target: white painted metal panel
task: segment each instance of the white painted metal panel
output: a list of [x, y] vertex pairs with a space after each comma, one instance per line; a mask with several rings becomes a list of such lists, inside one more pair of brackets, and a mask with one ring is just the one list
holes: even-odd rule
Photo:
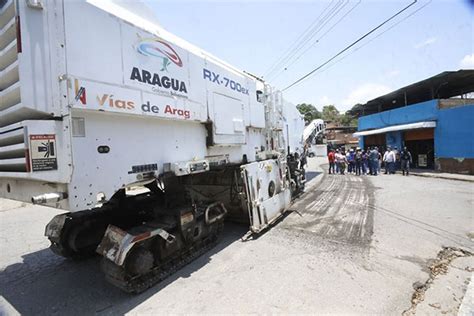
[[137, 87], [145, 91], [158, 93], [165, 95], [187, 98], [189, 89], [189, 65], [188, 52], [178, 46], [171, 43], [155, 35], [145, 32], [125, 23], [121, 23], [122, 35], [123, 77], [124, 84], [130, 86]]
[[18, 54], [18, 68], [21, 87], [21, 107], [28, 108], [34, 111], [43, 112], [43, 116], [58, 117], [68, 111], [66, 104], [66, 82], [62, 78], [66, 74], [65, 57], [65, 48], [63, 12], [63, 4], [59, 1], [52, 1], [44, 2], [45, 9], [39, 10], [28, 6], [26, 1], [16, 1], [20, 23], [21, 43], [16, 43], [22, 49]]
[[240, 73], [231, 69], [226, 68], [221, 65], [218, 60], [207, 57], [206, 60], [205, 66], [201, 71], [202, 78], [206, 83], [209, 98], [208, 102], [210, 118], [214, 123], [217, 119], [213, 116], [220, 110], [213, 108], [217, 105], [214, 99], [215, 94], [226, 96], [232, 99], [240, 100], [243, 107], [243, 120], [244, 126], [250, 126], [250, 110], [249, 103], [250, 95], [255, 96], [255, 80], [252, 80]]
[[[32, 135], [55, 135], [55, 144], [57, 152], [57, 167], [56, 169], [33, 172], [23, 172], [31, 169], [31, 155], [28, 157], [25, 150], [25, 161], [28, 166], [21, 171], [12, 169], [8, 172], [0, 172], [1, 178], [16, 178], [29, 179], [37, 182], [38, 186], [44, 185], [44, 182], [58, 183], [66, 183], [70, 181], [72, 172], [72, 163], [70, 139], [69, 132], [64, 132], [69, 130], [69, 125], [68, 121], [38, 120], [26, 120], [21, 123], [15, 124], [10, 127], [7, 126], [0, 130], [0, 146], [3, 156], [11, 156], [14, 151], [19, 152], [15, 145], [20, 146], [31, 152], [30, 143], [30, 139]], [[0, 155], [0, 160], [2, 160], [2, 155]]]
[[293, 104], [284, 100], [283, 105], [283, 113], [285, 124], [285, 128], [284, 137], [289, 139], [286, 139], [287, 145], [290, 146], [290, 150], [300, 152], [303, 150], [304, 143], [304, 138], [302, 132], [305, 128], [305, 123], [303, 117], [294, 104]]
[[290, 203], [291, 199], [291, 194], [286, 177], [286, 163], [276, 160], [266, 160], [264, 161], [251, 163], [241, 167], [247, 195], [247, 199], [250, 222], [250, 228], [252, 232], [259, 232], [270, 224], [279, 217]]
[[310, 146], [309, 153], [311, 153], [315, 155], [313, 156], [320, 157], [327, 157], [328, 154], [327, 149], [327, 145], [325, 144], [317, 144], [319, 145], [314, 144]]
[[107, 13], [84, 1], [64, 1], [64, 15], [65, 31], [67, 42], [67, 67], [68, 73], [77, 77], [87, 79], [116, 84], [122, 84], [122, 76], [121, 31], [119, 19]]
[[256, 101], [256, 95], [255, 93], [255, 98], [253, 98], [254, 94], [250, 96], [250, 123], [249, 125], [256, 128], [265, 128], [265, 108], [264, 104]]
[[[6, 184], [11, 184], [22, 199], [46, 190], [68, 192], [70, 197], [56, 206], [78, 211], [96, 204], [96, 193], [103, 192], [108, 198], [119, 189], [138, 180], [137, 174], [129, 172], [132, 166], [156, 163], [160, 174], [164, 163], [200, 159], [214, 155], [225, 155], [230, 163], [241, 163], [244, 159], [255, 161], [257, 152], [266, 150], [269, 143], [263, 128], [281, 128], [281, 112], [275, 111], [275, 122], [267, 125], [264, 105], [256, 101], [256, 79], [164, 30], [146, 14], [140, 15], [133, 5], [123, 5], [109, 1], [42, 1], [43, 9], [28, 7], [26, 1], [8, 1], [0, 13], [0, 61], [2, 76], [0, 83], [4, 90], [0, 92], [0, 145], [5, 165], [18, 165], [18, 161], [8, 159], [23, 159], [31, 164], [26, 155], [18, 158], [23, 148], [30, 149], [28, 136], [33, 135], [55, 135], [58, 169], [29, 172], [1, 172], [0, 195], [7, 194]], [[284, 189], [279, 196], [265, 198], [260, 207], [263, 215], [273, 218], [290, 191]], [[17, 42], [14, 13], [15, 3], [21, 18], [21, 42]], [[206, 146], [206, 125], [212, 123], [214, 146]], [[97, 153], [100, 145], [110, 146], [109, 154]], [[73, 129], [70, 123], [71, 117], [77, 118]], [[273, 132], [272, 137], [280, 132]]]
[[243, 134], [245, 128], [243, 122], [243, 105], [241, 101], [227, 96], [216, 93], [214, 93], [213, 98], [214, 109], [215, 131], [216, 134], [232, 135], [237, 134]]
[[[138, 181], [137, 173], [132, 172], [132, 166], [157, 164], [156, 174], [163, 173], [163, 164], [178, 161], [187, 161], [204, 159], [207, 154], [206, 149], [206, 131], [203, 125], [197, 122], [185, 122], [166, 120], [158, 120], [152, 117], [126, 116], [115, 113], [88, 111], [80, 111], [76, 109], [72, 112], [74, 118], [84, 118], [85, 136], [72, 138], [72, 143], [74, 162], [74, 173], [69, 186], [70, 205], [72, 210], [79, 210], [90, 207], [96, 204], [97, 193], [102, 192], [108, 200], [118, 189]], [[110, 151], [104, 154], [98, 152], [98, 146], [108, 146]]]
[[71, 79], [71, 83], [69, 89], [69, 95], [74, 96], [71, 101], [74, 108], [84, 110], [95, 110], [109, 112], [114, 112], [127, 115], [131, 114], [178, 120], [190, 120], [204, 122], [207, 120], [207, 110], [205, 105], [182, 98], [175, 97], [171, 95], [142, 92], [135, 88], [127, 88], [85, 80]]

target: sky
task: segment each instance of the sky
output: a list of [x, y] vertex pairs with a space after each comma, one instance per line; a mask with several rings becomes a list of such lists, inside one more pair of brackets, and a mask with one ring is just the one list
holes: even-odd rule
[[[175, 1], [145, 0], [165, 29], [240, 69], [265, 78], [274, 86], [282, 90], [332, 57], [347, 46], [413, 1], [409, 0], [378, 0], [276, 1], [255, 0], [251, 1]], [[402, 87], [445, 71], [474, 68], [474, 5], [462, 0], [419, 0], [405, 12], [304, 81], [284, 91], [284, 98], [295, 104], [311, 103], [321, 110], [324, 105], [334, 104], [342, 113], [357, 103], [362, 103]], [[267, 73], [287, 51], [294, 52], [294, 56], [286, 63], [277, 67], [273, 74]], [[297, 41], [311, 25], [315, 26], [315, 32], [307, 36], [300, 46]]]

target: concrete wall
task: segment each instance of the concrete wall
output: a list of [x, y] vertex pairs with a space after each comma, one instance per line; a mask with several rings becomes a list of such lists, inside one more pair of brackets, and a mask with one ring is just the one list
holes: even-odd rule
[[[413, 123], [423, 121], [437, 121], [437, 126], [434, 132], [434, 143], [435, 157], [438, 168], [442, 168], [441, 165], [450, 166], [459, 165], [459, 172], [466, 172], [473, 173], [472, 169], [474, 164], [474, 103], [448, 108], [439, 108], [437, 99], [391, 110], [362, 117], [358, 121], [358, 131], [381, 128], [394, 125]], [[397, 137], [402, 134], [398, 131], [399, 135], [387, 135], [387, 140], [391, 139], [398, 148], [401, 140]], [[363, 138], [359, 141], [363, 145]], [[447, 158], [454, 161], [447, 161]], [[443, 164], [439, 163], [443, 160]], [[465, 167], [468, 163], [469, 167]]]

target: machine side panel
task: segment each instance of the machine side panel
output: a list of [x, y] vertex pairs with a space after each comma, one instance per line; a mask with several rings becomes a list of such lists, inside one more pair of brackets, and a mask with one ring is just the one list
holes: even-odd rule
[[79, 210], [89, 208], [97, 204], [97, 195], [108, 199], [118, 190], [125, 186], [142, 180], [143, 171], [146, 169], [153, 174], [163, 173], [163, 164], [178, 161], [190, 161], [194, 159], [203, 159], [206, 155], [206, 132], [203, 124], [192, 122], [185, 123], [144, 117], [129, 117], [113, 113], [80, 111], [74, 110], [73, 115], [73, 121], [77, 121], [81, 127], [76, 127], [72, 141], [73, 145], [74, 173], [69, 188], [69, 195], [71, 210]]

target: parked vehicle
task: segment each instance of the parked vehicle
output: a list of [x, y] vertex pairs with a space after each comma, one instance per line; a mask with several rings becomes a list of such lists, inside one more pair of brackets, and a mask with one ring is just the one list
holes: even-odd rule
[[1, 3], [0, 19], [0, 196], [64, 209], [69, 212], [54, 217], [44, 230], [54, 252], [65, 257], [78, 258], [99, 253], [103, 258], [102, 267], [108, 281], [128, 292], [141, 292], [215, 245], [221, 234], [225, 217], [248, 220], [252, 232], [258, 233], [272, 222], [289, 206], [291, 199], [304, 189], [304, 181], [299, 169], [289, 168], [289, 162], [301, 147], [303, 120], [294, 106], [284, 101], [281, 93], [259, 78], [241, 71], [166, 31], [151, 18], [147, 9], [137, 2], [89, 1], [66, 1], [8, 0]]

